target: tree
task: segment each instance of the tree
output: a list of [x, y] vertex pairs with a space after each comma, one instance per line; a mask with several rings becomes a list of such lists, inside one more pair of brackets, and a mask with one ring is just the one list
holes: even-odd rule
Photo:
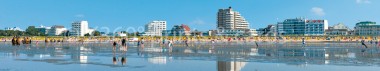
[[37, 36], [41, 35], [42, 32], [38, 31], [39, 30], [34, 27], [36, 26], [30, 26], [26, 29], [25, 34], [26, 35], [33, 36]]
[[101, 33], [98, 31], [94, 31], [93, 34], [95, 36], [101, 36]]
[[83, 36], [90, 36], [90, 34], [88, 33]]

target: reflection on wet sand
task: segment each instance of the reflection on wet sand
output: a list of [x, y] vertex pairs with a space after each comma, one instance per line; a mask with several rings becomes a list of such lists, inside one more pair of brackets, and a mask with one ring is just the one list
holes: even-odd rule
[[242, 67], [243, 69], [246, 64], [246, 62], [242, 62], [232, 61], [217, 61], [217, 65], [218, 71], [241, 71]]
[[[171, 61], [182, 60], [196, 60], [213, 61], [217, 62], [215, 65], [219, 71], [238, 71], [244, 68], [246, 64], [251, 62], [274, 63], [281, 63], [291, 65], [305, 66], [309, 64], [320, 65], [356, 66], [380, 66], [380, 52], [378, 48], [346, 47], [349, 45], [355, 46], [356, 44], [348, 44], [345, 46], [331, 46], [342, 43], [333, 44], [332, 42], [330, 47], [319, 45], [298, 46], [289, 44], [285, 44], [269, 46], [262, 46], [258, 47], [246, 45], [232, 44], [227, 44], [234, 47], [204, 46], [198, 45], [195, 47], [182, 47], [174, 46], [172, 47], [162, 46], [158, 43], [143, 43], [150, 46], [136, 46], [135, 43], [130, 43], [125, 46], [119, 46], [113, 47], [111, 43], [86, 43], [82, 44], [70, 43], [51, 43], [23, 46], [13, 46], [8, 43], [0, 43], [0, 53], [5, 54], [0, 56], [15, 57], [15, 61], [28, 61], [52, 63], [57, 65], [76, 64], [86, 65], [87, 64], [114, 67], [143, 67], [145, 66], [132, 65], [128, 64], [128, 58], [139, 58], [153, 64], [167, 64]], [[364, 52], [360, 51], [362, 50], [367, 50]], [[25, 55], [26, 57], [21, 57]]]

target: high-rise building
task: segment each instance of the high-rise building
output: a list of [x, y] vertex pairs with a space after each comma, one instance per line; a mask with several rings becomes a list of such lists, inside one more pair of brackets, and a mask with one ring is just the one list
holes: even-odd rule
[[55, 36], [60, 35], [66, 32], [67, 30], [68, 29], [64, 28], [64, 26], [54, 25], [56, 26], [51, 27], [51, 28], [48, 33], [49, 36]]
[[233, 10], [232, 7], [227, 8], [229, 9], [219, 9], [218, 13], [217, 14], [217, 24], [218, 34], [221, 35], [230, 35], [246, 33], [245, 31], [249, 30], [249, 25], [248, 21], [246, 21], [244, 17], [238, 12]]
[[141, 35], [146, 36], [162, 36], [162, 31], [166, 30], [166, 23], [168, 22], [164, 21], [153, 21], [145, 25], [145, 32]]
[[356, 24], [354, 32], [355, 32], [355, 35], [364, 36], [376, 36], [380, 35], [380, 32], [377, 31], [380, 31], [380, 25], [377, 25], [376, 22], [368, 21], [363, 21], [361, 22], [360, 22]]
[[90, 29], [88, 26], [88, 21], [76, 21], [72, 23], [72, 30], [70, 31], [70, 35], [73, 36], [84, 36], [86, 34], [93, 34], [91, 33], [96, 30], [93, 29]]
[[295, 19], [287, 19], [282, 22], [279, 22], [277, 25], [277, 33], [280, 35], [303, 35], [307, 36], [318, 35], [324, 35], [326, 29], [328, 29], [328, 21], [326, 20], [310, 20], [302, 18], [297, 18]]

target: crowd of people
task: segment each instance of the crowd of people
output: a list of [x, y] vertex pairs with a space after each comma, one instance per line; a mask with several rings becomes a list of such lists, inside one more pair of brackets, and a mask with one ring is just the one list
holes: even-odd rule
[[[44, 42], [47, 43], [67, 42], [72, 43], [99, 42], [108, 42], [112, 43], [112, 45], [116, 47], [118, 45], [126, 47], [129, 42], [137, 43], [135, 44], [140, 47], [144, 47], [144, 43], [146, 42], [151, 43], [151, 42], [162, 43], [159, 45], [164, 46], [170, 47], [177, 46], [184, 46], [188, 47], [190, 46], [194, 46], [194, 43], [200, 43], [200, 42], [204, 43], [204, 42], [208, 43], [212, 46], [219, 45], [224, 45], [223, 43], [240, 43], [245, 44], [246, 42], [250, 42], [254, 43], [254, 46], [259, 47], [259, 43], [258, 42], [276, 43], [281, 42], [288, 42], [295, 43], [299, 42], [305, 45], [307, 41], [308, 42], [314, 42], [309, 40], [313, 38], [303, 38], [305, 37], [298, 38], [281, 38], [283, 39], [276, 38], [272, 38], [275, 40], [266, 40], [269, 39], [273, 39], [271, 38], [249, 38], [229, 37], [223, 37], [215, 38], [211, 37], [207, 38], [201, 37], [203, 38], [191, 38], [187, 37], [173, 38], [164, 38], [162, 37], [158, 38], [144, 37], [139, 37], [137, 41], [133, 41], [125, 37], [123, 38], [114, 38], [116, 37], [110, 38], [90, 38], [78, 37], [50, 38], [45, 37]], [[12, 45], [31, 44], [32, 42], [33, 41], [38, 44], [41, 40], [32, 40], [32, 37], [25, 37], [15, 36], [10, 40], [12, 41]], [[365, 44], [372, 44], [371, 47], [374, 44], [377, 44], [377, 46], [380, 46], [380, 42], [375, 40], [370, 40], [362, 39], [358, 40], [352, 42], [356, 42], [362, 45], [368, 49], [368, 45]], [[7, 38], [1, 38], [3, 39], [1, 40], [6, 42]], [[298, 41], [294, 41], [294, 39], [298, 39]], [[221, 43], [223, 44], [215, 44], [217, 43]]]

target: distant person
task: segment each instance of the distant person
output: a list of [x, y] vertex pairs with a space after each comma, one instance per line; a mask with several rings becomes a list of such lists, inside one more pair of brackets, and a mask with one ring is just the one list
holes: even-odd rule
[[137, 46], [140, 46], [140, 41], [142, 40], [138, 40], [137, 42]]
[[113, 60], [113, 64], [115, 64], [116, 66], [117, 62], [117, 58], [114, 56], [112, 60]]
[[188, 48], [188, 40], [187, 39], [183, 41]]
[[255, 40], [256, 47], [259, 47], [257, 42]]
[[113, 43], [113, 47], [116, 47], [117, 46], [117, 42], [115, 40]]
[[122, 57], [121, 59], [121, 63], [122, 65], [126, 64], [127, 60], [126, 61], [126, 57]]
[[168, 46], [171, 47], [172, 47], [173, 43], [173, 41], [171, 40], [169, 41], [168, 42]]
[[166, 41], [164, 40], [166, 39], [162, 39], [162, 44], [164, 45]]
[[305, 42], [305, 38], [302, 38], [302, 44], [303, 44], [307, 43]]
[[140, 44], [143, 45], [144, 44], [143, 39], [145, 38], [141, 38]]
[[121, 43], [122, 41], [122, 46], [126, 46], [126, 38], [122, 39]]
[[215, 40], [211, 40], [212, 46], [214, 46], [215, 42]]
[[365, 40], [362, 40], [361, 42], [363, 46], [366, 46], [364, 47], [368, 48], [366, 44], [365, 45]]

